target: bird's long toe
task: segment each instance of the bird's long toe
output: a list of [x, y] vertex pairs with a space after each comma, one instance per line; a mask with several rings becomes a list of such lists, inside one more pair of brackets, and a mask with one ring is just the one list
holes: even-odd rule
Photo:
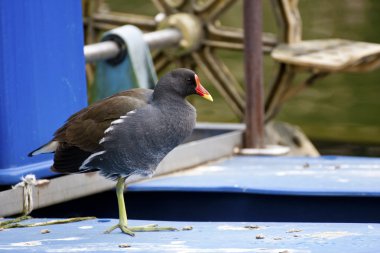
[[178, 229], [173, 227], [160, 227], [156, 224], [148, 224], [150, 225], [140, 226], [129, 227], [130, 230], [134, 232], [151, 232], [168, 231], [178, 231]]
[[118, 228], [120, 228], [120, 229], [122, 232], [131, 236], [135, 236], [135, 235], [131, 230], [130, 228], [129, 228], [125, 225], [118, 223], [120, 224], [117, 224], [111, 227], [105, 231], [104, 232], [105, 234], [109, 234], [110, 233], [114, 230]]
[[142, 226], [135, 226], [129, 227], [125, 225], [119, 223], [111, 227], [104, 232], [104, 233], [108, 234], [112, 232], [114, 230], [118, 228], [124, 233], [130, 235], [130, 236], [134, 236], [135, 235], [134, 232], [151, 232], [170, 231], [178, 231], [178, 229], [173, 227], [160, 227], [156, 224], [150, 224]]

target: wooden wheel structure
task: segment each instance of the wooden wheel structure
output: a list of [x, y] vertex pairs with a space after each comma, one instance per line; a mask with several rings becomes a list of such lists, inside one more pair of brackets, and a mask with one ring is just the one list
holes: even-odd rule
[[[238, 0], [151, 0], [157, 11], [156, 15], [152, 16], [140, 15], [132, 13], [122, 13], [109, 11], [104, 0], [83, 0], [84, 8], [84, 20], [86, 27], [86, 43], [96, 43], [100, 33], [113, 28], [127, 24], [135, 25], [145, 32], [151, 32], [170, 27], [178, 28], [182, 35], [182, 39], [176, 48], [152, 50], [156, 70], [159, 74], [168, 66], [173, 63], [178, 66], [197, 68], [204, 74], [215, 87], [235, 114], [241, 119], [245, 113], [245, 92], [243, 84], [238, 82], [236, 77], [216, 53], [220, 49], [238, 51], [243, 51], [243, 28], [231, 27], [223, 25], [220, 19]], [[265, 121], [268, 122], [276, 116], [284, 103], [318, 80], [330, 74], [341, 72], [365, 72], [378, 68], [380, 64], [380, 45], [378, 44], [337, 39], [330, 39], [307, 41], [302, 41], [302, 22], [298, 6], [298, 0], [271, 0], [279, 28], [278, 43], [274, 35], [262, 34], [263, 52], [270, 52], [272, 57], [278, 64], [277, 74], [273, 79], [265, 100]], [[300, 73], [306, 73], [307, 77], [299, 83], [295, 83], [295, 76]]]
[[[222, 25], [219, 18], [230, 8], [239, 1], [232, 0], [197, 0], [193, 1], [179, 0], [152, 0], [153, 4], [157, 10], [157, 15], [153, 16], [138, 15], [133, 13], [119, 13], [108, 11], [104, 1], [98, 0], [96, 1], [84, 1], [86, 32], [86, 43], [94, 43], [101, 32], [123, 25], [128, 24], [134, 25], [146, 32], [150, 32], [169, 27], [174, 27], [181, 31], [182, 37], [178, 47], [161, 50], [155, 50], [152, 52], [156, 70], [160, 74], [169, 64], [196, 69], [202, 72], [215, 87], [227, 103], [231, 109], [239, 118], [243, 118], [245, 107], [245, 93], [243, 84], [238, 82], [237, 78], [229, 69], [223, 61], [216, 53], [217, 49], [232, 50], [243, 50], [243, 32], [242, 28], [231, 27]], [[275, 46], [276, 42], [273, 36], [264, 34], [262, 38], [264, 51], [268, 52]]]

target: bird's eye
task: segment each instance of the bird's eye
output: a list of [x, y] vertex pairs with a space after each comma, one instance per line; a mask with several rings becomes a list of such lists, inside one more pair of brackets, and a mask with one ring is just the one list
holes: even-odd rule
[[187, 81], [191, 81], [191, 79], [189, 78], [187, 78]]

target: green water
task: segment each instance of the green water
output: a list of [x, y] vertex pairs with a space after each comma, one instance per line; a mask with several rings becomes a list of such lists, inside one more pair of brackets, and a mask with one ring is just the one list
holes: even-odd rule
[[[319, 81], [313, 86], [288, 102], [283, 108], [277, 119], [299, 125], [309, 137], [320, 140], [380, 144], [380, 69], [372, 72], [359, 74], [335, 74]], [[380, 1], [374, 0], [300, 0], [299, 6], [303, 20], [303, 39], [340, 38], [380, 43]], [[236, 117], [216, 92], [201, 75], [202, 82], [211, 92], [215, 99], [213, 104], [195, 98], [191, 99], [198, 109], [199, 121], [213, 121], [236, 122], [241, 120]], [[111, 9], [151, 15], [157, 12], [149, 1], [133, 1], [109, 0]], [[243, 83], [243, 54], [239, 52], [224, 51], [222, 50], [217, 53], [226, 63], [239, 80]], [[242, 0], [237, 0], [235, 6], [226, 13], [222, 19], [223, 24], [234, 26], [241, 26]], [[274, 17], [268, 0], [264, 0], [264, 31], [277, 33]], [[266, 89], [276, 70], [276, 64], [266, 55], [264, 65]]]

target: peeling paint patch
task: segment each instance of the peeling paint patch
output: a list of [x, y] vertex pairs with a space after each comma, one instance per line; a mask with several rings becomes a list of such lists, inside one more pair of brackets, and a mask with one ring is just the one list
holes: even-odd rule
[[65, 238], [51, 239], [45, 239], [40, 241], [73, 241], [83, 239], [80, 237], [69, 237]]
[[27, 241], [25, 242], [11, 243], [10, 246], [19, 247], [23, 247], [27, 246], [28, 247], [38, 246], [42, 245], [42, 242], [40, 241]]
[[171, 244], [184, 244], [187, 242], [185, 241], [172, 241]]
[[285, 171], [277, 172], [274, 174], [277, 176], [289, 176], [306, 175], [317, 175], [318, 172], [316, 171], [307, 171], [303, 170], [301, 171], [287, 170], [289, 171]]
[[[47, 249], [46, 252], [63, 253], [88, 252], [111, 252], [116, 251], [120, 252], [121, 251], [125, 252], [125, 248], [120, 248], [118, 244], [110, 243], [86, 243], [88, 244], [83, 244], [80, 246], [68, 246], [52, 248]], [[129, 249], [133, 248], [131, 247], [132, 248], [127, 248]]]
[[358, 236], [362, 234], [357, 233], [353, 233], [345, 231], [334, 231], [332, 232], [319, 232], [311, 234], [306, 235], [306, 237], [309, 237], [319, 239], [335, 239], [350, 236]]
[[70, 241], [79, 240], [82, 238], [78, 237], [69, 237], [65, 238], [51, 239], [47, 239], [32, 241], [18, 242], [14, 243], [10, 243], [9, 246], [18, 247], [25, 247], [25, 246], [29, 247], [38, 246], [42, 245], [42, 242], [53, 241]]
[[293, 233], [302, 232], [302, 230], [301, 229], [297, 229], [293, 228], [295, 229], [291, 229], [287, 231], [285, 232], [287, 233]]
[[212, 174], [215, 172], [225, 171], [225, 168], [221, 166], [200, 166], [194, 169], [178, 172], [171, 175], [172, 176], [184, 176], [182, 175], [191, 176], [196, 176], [208, 174]]
[[243, 227], [246, 228], [250, 230], [255, 230], [262, 229], [260, 226], [256, 225], [247, 225]]
[[246, 230], [263, 229], [264, 229], [264, 227], [260, 227], [255, 225], [236, 226], [224, 225], [222, 225], [217, 227], [218, 230], [236, 230], [234, 231]]
[[237, 231], [240, 230], [248, 230], [247, 228], [239, 226], [238, 226], [222, 225], [220, 226], [218, 226], [217, 229], [220, 230], [233, 230]]
[[77, 228], [81, 229], [91, 229], [94, 227], [92, 226], [82, 226]]
[[217, 227], [218, 230], [237, 230], [235, 231], [242, 230], [254, 230], [264, 229], [268, 228], [264, 226], [250, 225], [234, 226], [226, 225], [222, 225]]

